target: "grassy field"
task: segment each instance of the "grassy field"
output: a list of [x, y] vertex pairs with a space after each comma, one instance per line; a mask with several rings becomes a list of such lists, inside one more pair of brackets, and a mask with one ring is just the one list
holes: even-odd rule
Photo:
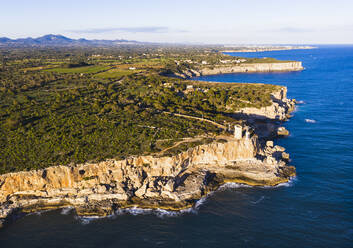
[[112, 69], [107, 71], [106, 71], [96, 74], [95, 77], [103, 78], [108, 79], [115, 78], [113, 79], [120, 78], [133, 74], [140, 71], [136, 70], [124, 70], [116, 69]]
[[66, 73], [80, 73], [89, 74], [96, 73], [107, 70], [111, 67], [106, 66], [94, 65], [90, 66], [86, 66], [73, 68], [55, 68], [46, 70], [44, 70], [49, 72]]
[[269, 58], [263, 57], [265, 58], [246, 58], [246, 62], [242, 62], [245, 63], [281, 63], [292, 62], [294, 61], [282, 60], [278, 60], [274, 58]]

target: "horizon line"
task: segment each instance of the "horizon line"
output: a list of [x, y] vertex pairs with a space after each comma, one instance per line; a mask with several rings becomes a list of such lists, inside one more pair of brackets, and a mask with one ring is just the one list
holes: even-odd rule
[[338, 42], [326, 43], [239, 43], [218, 43], [220, 42], [214, 43], [208, 43], [200, 42], [194, 41], [196, 42], [185, 41], [181, 42], [159, 41], [143, 41], [130, 39], [126, 38], [104, 39], [89, 39], [84, 37], [76, 38], [70, 38], [70, 36], [65, 35], [61, 34], [47, 33], [49, 34], [45, 34], [35, 37], [31, 36], [23, 37], [18, 37], [14, 38], [6, 36], [4, 36], [0, 37], [1, 38], [6, 38], [11, 40], [28, 39], [37, 39], [45, 36], [49, 36], [51, 35], [56, 36], [60, 36], [74, 40], [78, 40], [83, 39], [90, 41], [107, 41], [124, 40], [143, 43], [148, 43], [169, 44], [194, 45], [227, 45], [232, 46], [232, 45], [236, 46], [243, 45], [249, 46], [254, 45], [258, 46], [263, 45], [263, 46], [272, 45], [284, 46], [293, 45], [297, 46], [302, 45], [353, 45], [353, 43]]

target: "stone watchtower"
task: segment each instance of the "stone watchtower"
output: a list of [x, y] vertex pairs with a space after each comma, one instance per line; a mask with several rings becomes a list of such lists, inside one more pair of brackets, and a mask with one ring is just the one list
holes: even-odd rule
[[242, 126], [238, 125], [234, 125], [234, 138], [237, 139], [241, 139], [242, 137], [243, 130]]
[[[242, 139], [243, 137], [243, 127], [239, 125], [234, 125], [234, 138], [237, 139]], [[245, 127], [244, 130], [245, 128], [245, 137], [246, 139], [250, 139], [251, 134], [250, 133], [249, 127]]]
[[245, 133], [245, 137], [246, 139], [250, 139], [250, 134], [249, 127], [247, 127]]

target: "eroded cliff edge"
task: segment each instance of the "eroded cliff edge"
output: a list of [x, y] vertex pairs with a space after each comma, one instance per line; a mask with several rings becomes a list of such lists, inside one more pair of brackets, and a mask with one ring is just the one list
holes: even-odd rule
[[279, 72], [296, 71], [300, 71], [304, 69], [302, 62], [298, 61], [291, 61], [289, 62], [267, 63], [243, 63], [235, 65], [223, 65], [205, 66], [198, 68], [185, 70], [181, 73], [174, 73], [174, 76], [185, 78], [189, 78], [197, 76], [210, 75], [224, 74], [231, 73], [243, 73], [266, 72]]
[[281, 90], [272, 94], [272, 106], [260, 109], [244, 109], [238, 113], [245, 122], [241, 137], [226, 136], [210, 144], [198, 146], [171, 157], [144, 156], [131, 157], [124, 160], [108, 160], [98, 163], [88, 163], [69, 166], [55, 166], [40, 170], [5, 174], [0, 176], [0, 223], [4, 222], [10, 216], [18, 212], [31, 212], [46, 209], [52, 209], [70, 206], [74, 207], [78, 215], [88, 216], [93, 215], [103, 216], [111, 214], [119, 208], [139, 207], [144, 208], [158, 208], [176, 210], [192, 207], [196, 201], [226, 182], [234, 182], [252, 185], [276, 185], [289, 180], [295, 173], [295, 168], [287, 165], [288, 156], [282, 147], [274, 146], [272, 142], [266, 142], [266, 135], [260, 132], [262, 127], [256, 124], [263, 118], [267, 120], [266, 128], [277, 121], [285, 120], [293, 109], [294, 102], [286, 98], [286, 89], [284, 86]]

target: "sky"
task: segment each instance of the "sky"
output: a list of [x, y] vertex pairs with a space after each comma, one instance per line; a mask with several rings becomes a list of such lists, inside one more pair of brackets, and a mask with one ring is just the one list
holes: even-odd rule
[[0, 37], [18, 38], [37, 37], [47, 34], [60, 34], [72, 38], [103, 39], [123, 39], [154, 42], [187, 43], [220, 44], [353, 44], [353, 0], [220, 0], [131, 0], [127, 1], [117, 0], [0, 0]]

